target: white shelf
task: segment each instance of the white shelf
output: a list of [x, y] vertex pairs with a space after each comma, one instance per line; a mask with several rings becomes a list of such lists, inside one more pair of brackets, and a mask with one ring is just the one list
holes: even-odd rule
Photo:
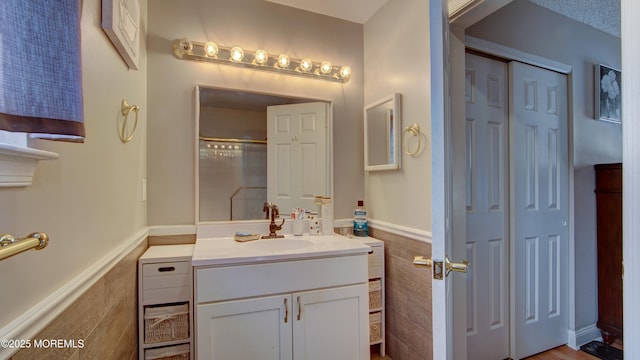
[[0, 142], [0, 188], [9, 187], [21, 187], [30, 186], [39, 160], [51, 160], [56, 159], [60, 156], [57, 153], [41, 150]]

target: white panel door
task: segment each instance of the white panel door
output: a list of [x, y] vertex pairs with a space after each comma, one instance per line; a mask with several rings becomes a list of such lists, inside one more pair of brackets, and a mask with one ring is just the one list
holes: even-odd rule
[[512, 358], [519, 359], [566, 343], [568, 326], [567, 292], [568, 278], [568, 160], [567, 129], [567, 80], [565, 75], [512, 61], [509, 68], [511, 97], [510, 102], [510, 147], [511, 157], [510, 161], [512, 200], [511, 232], [513, 244], [512, 259], [513, 272], [512, 290], [514, 294]]
[[276, 203], [282, 210], [287, 212], [294, 207], [314, 208], [313, 200], [315, 196], [328, 194], [327, 173], [328, 173], [327, 140], [328, 104], [320, 102], [289, 105], [271, 106], [267, 109], [268, 120], [267, 139], [267, 197], [268, 201]]
[[467, 358], [481, 360], [505, 359], [509, 357], [509, 272], [508, 209], [509, 203], [507, 163], [508, 110], [507, 89], [508, 65], [503, 62], [467, 53], [466, 58], [465, 94], [466, 104], [466, 163], [467, 259], [471, 263], [467, 276]]

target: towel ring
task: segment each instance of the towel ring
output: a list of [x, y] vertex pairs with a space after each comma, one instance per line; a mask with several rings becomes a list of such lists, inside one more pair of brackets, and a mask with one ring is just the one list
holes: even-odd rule
[[[420, 128], [418, 124], [414, 123], [404, 129], [403, 134], [403, 147], [407, 155], [414, 156], [420, 152], [422, 145], [422, 140], [420, 136]], [[418, 143], [417, 148], [413, 151], [409, 151], [407, 145], [407, 133], [414, 137], [418, 137]]]
[[[121, 112], [124, 118], [121, 130], [119, 134], [122, 142], [126, 143], [132, 140], [138, 123], [138, 115], [140, 107], [136, 105], [129, 105], [127, 100], [122, 100]], [[128, 136], [126, 134], [127, 125], [129, 113], [133, 111], [135, 114], [135, 119], [134, 123], [133, 128]]]

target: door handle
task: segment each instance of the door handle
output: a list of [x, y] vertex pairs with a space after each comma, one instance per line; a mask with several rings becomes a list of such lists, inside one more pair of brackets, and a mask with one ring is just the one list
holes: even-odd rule
[[451, 262], [447, 255], [445, 257], [445, 261], [428, 259], [423, 256], [415, 256], [413, 261], [414, 265], [427, 267], [432, 269], [433, 278], [437, 280], [442, 280], [446, 276], [448, 276], [451, 271], [463, 273], [467, 273], [470, 262], [466, 260], [459, 262]]

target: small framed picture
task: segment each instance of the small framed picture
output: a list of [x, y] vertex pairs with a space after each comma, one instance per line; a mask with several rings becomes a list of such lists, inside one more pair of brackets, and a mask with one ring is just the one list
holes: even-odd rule
[[600, 64], [595, 66], [595, 72], [594, 76], [595, 80], [594, 89], [595, 97], [594, 101], [595, 107], [595, 119], [605, 121], [616, 123], [621, 123], [622, 108], [621, 93], [621, 71], [605, 65]]
[[140, 44], [140, 9], [138, 0], [102, 0], [102, 27], [103, 29], [130, 69], [138, 70], [138, 63]]

